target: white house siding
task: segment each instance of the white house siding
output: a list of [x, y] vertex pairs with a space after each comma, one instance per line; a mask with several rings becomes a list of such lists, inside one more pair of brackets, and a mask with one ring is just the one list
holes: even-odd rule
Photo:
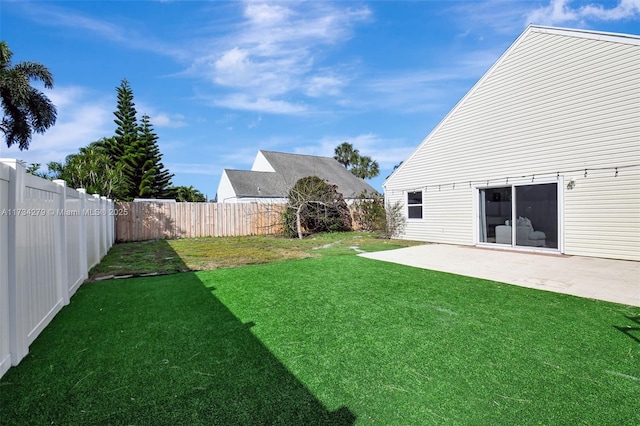
[[[411, 219], [407, 221], [407, 233], [406, 238], [413, 240], [467, 245], [472, 243], [472, 221], [469, 212], [472, 207], [472, 192], [469, 188], [459, 185], [454, 189], [450, 184], [447, 188], [429, 187], [425, 192], [424, 188], [417, 188], [423, 191], [423, 219]], [[400, 199], [395, 197], [388, 199], [394, 202]]]
[[640, 167], [618, 170], [618, 177], [610, 170], [594, 171], [588, 172], [587, 177], [576, 173], [574, 189], [565, 191], [565, 241], [567, 254], [613, 258], [631, 260], [640, 260]]
[[[572, 176], [577, 183], [573, 190], [558, 187], [564, 192], [564, 231], [565, 253], [640, 260], [640, 218], [638, 168], [640, 164], [640, 38], [619, 38], [620, 42], [598, 40], [598, 34], [530, 27], [421, 144], [384, 185], [388, 200], [407, 202], [403, 191], [427, 188], [424, 198], [424, 221], [408, 221], [404, 238], [458, 244], [474, 244], [474, 206], [473, 191], [456, 191], [446, 199], [432, 188], [451, 188], [454, 182], [458, 188], [465, 183], [497, 185], [518, 178], [533, 179], [563, 177], [566, 184]], [[440, 202], [452, 203], [450, 208], [433, 207]], [[625, 226], [629, 232], [621, 232], [620, 226]], [[614, 178], [616, 166], [619, 172]], [[602, 169], [601, 177], [596, 171]]]

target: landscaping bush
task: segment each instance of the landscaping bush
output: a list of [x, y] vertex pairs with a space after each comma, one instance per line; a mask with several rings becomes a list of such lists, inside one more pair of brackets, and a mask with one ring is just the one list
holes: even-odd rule
[[370, 194], [364, 191], [353, 204], [353, 216], [357, 229], [370, 232], [377, 232], [384, 238], [391, 238], [399, 236], [403, 232], [407, 218], [404, 217], [401, 203], [397, 202], [392, 205], [385, 205], [384, 197], [376, 193]]

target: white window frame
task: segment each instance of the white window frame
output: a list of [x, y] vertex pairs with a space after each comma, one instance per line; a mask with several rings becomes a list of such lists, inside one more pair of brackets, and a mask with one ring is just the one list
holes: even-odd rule
[[[474, 245], [481, 247], [502, 248], [510, 250], [531, 251], [558, 253], [565, 253], [564, 240], [564, 180], [563, 176], [556, 176], [552, 177], [529, 177], [525, 178], [511, 179], [507, 182], [503, 182], [489, 181], [488, 184], [473, 185], [473, 237]], [[557, 183], [558, 223], [558, 248], [543, 248], [516, 246], [505, 246], [493, 243], [484, 242], [480, 241], [480, 225], [481, 221], [479, 204], [480, 202], [480, 189], [486, 189], [508, 187], [514, 187], [541, 184], [550, 184]], [[515, 217], [515, 203], [512, 204], [512, 217]]]
[[[424, 200], [425, 202], [424, 196], [426, 191], [423, 189], [418, 189], [405, 192], [405, 200], [407, 208], [406, 213], [407, 220], [412, 221], [420, 221], [424, 220]], [[420, 192], [421, 204], [409, 204], [409, 194]], [[420, 207], [421, 217], [417, 218], [411, 218], [409, 212], [411, 207]]]

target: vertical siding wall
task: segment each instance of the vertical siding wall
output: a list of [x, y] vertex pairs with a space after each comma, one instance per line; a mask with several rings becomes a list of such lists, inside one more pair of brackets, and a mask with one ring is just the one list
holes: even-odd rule
[[[613, 258], [640, 261], [640, 167], [635, 168], [619, 169], [617, 175], [613, 169], [588, 171], [586, 178], [582, 172], [572, 174], [576, 185], [572, 190], [565, 189], [565, 242], [567, 254]], [[638, 148], [640, 152], [640, 131]]]
[[[387, 201], [406, 203], [406, 191], [423, 190], [424, 220], [409, 220], [404, 238], [455, 244], [472, 245], [477, 241], [473, 231], [477, 217], [472, 186], [500, 186], [519, 180], [557, 179], [565, 202], [560, 208], [564, 229], [564, 253], [624, 259], [640, 260], [640, 43], [601, 40], [567, 31], [551, 31], [533, 28], [524, 34], [433, 131], [385, 184]], [[577, 182], [573, 189], [566, 188], [572, 177]]]
[[141, 241], [155, 239], [166, 239], [229, 236], [262, 235], [274, 234], [281, 231], [281, 216], [284, 206], [279, 204], [245, 203], [171, 203], [149, 202], [123, 202], [116, 204], [116, 241], [122, 242], [131, 241]]
[[52, 182], [25, 173], [23, 164], [17, 160], [1, 159], [0, 164], [0, 377], [13, 365], [17, 365], [28, 353], [29, 346], [63, 306], [69, 303], [69, 299], [88, 275], [88, 270], [103, 257], [113, 243], [113, 203], [104, 197], [88, 196], [84, 192], [66, 188], [63, 180]]

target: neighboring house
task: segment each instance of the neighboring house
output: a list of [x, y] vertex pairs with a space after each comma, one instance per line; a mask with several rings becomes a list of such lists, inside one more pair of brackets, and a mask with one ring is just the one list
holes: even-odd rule
[[407, 226], [402, 238], [442, 243], [506, 248], [640, 261], [640, 36], [530, 26], [383, 184], [388, 202], [400, 201], [405, 207]]
[[271, 203], [283, 203], [287, 201], [289, 190], [301, 177], [316, 176], [331, 184], [335, 184], [346, 200], [355, 199], [364, 191], [370, 193], [378, 193], [375, 189], [363, 180], [355, 176], [333, 158], [307, 155], [292, 154], [260, 150], [255, 158], [251, 171], [243, 170], [224, 169], [220, 181], [217, 194], [217, 202], [222, 203], [256, 202]]

